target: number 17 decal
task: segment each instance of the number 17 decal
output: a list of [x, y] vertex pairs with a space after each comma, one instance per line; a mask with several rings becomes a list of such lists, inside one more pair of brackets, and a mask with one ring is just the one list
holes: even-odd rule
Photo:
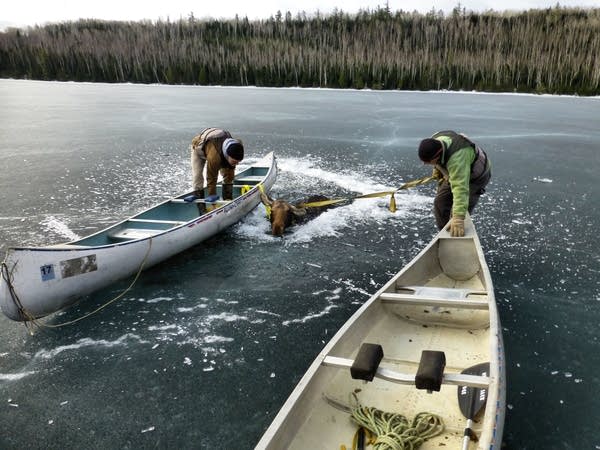
[[55, 278], [54, 267], [52, 264], [47, 264], [49, 265], [40, 266], [40, 269], [42, 281], [47, 281], [51, 280]]

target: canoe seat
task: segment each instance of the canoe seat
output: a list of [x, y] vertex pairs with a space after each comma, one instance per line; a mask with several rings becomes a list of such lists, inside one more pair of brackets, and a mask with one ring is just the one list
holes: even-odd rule
[[[148, 219], [131, 218], [126, 221], [125, 227], [116, 229], [108, 233], [108, 236], [110, 240], [117, 242], [148, 238], [154, 236], [167, 230], [186, 223], [186, 222], [170, 220]], [[157, 228], [142, 228], [140, 227], [151, 226], [153, 225]], [[132, 225], [132, 227], [127, 227], [127, 225]], [[135, 226], [139, 224], [140, 228]]]
[[150, 229], [128, 228], [122, 228], [122, 229], [109, 233], [108, 236], [112, 241], [119, 242], [131, 240], [142, 239], [154, 236], [165, 231], [160, 229]]
[[470, 309], [479, 309], [484, 310], [489, 308], [489, 304], [486, 291], [475, 290], [463, 288], [449, 288], [418, 286], [405, 286], [397, 288], [396, 292], [385, 292], [380, 295], [380, 300], [385, 303], [401, 303], [409, 305], [421, 305]]
[[254, 185], [264, 180], [264, 176], [245, 176], [243, 177], [234, 179], [234, 183], [237, 185]]

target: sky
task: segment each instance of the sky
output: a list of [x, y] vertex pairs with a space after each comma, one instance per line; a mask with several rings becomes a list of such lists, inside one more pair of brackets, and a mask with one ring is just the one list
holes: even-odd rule
[[[52, 22], [74, 21], [83, 18], [136, 21], [147, 19], [153, 21], [169, 19], [173, 21], [188, 17], [192, 12], [197, 19], [208, 18], [220, 19], [246, 16], [251, 20], [268, 18], [280, 11], [284, 14], [289, 10], [294, 16], [302, 10], [309, 14], [319, 11], [326, 14], [337, 8], [349, 13], [356, 13], [360, 9], [375, 9], [379, 6], [385, 6], [386, 0], [218, 0], [214, 1], [200, 0], [146, 0], [142, 1], [118, 0], [5, 0], [0, 13], [0, 28], [11, 26], [21, 27]], [[498, 11], [510, 10], [514, 11], [552, 7], [557, 4], [557, 0], [461, 0], [460, 5], [468, 10], [480, 12], [491, 9]], [[427, 12], [433, 9], [449, 12], [460, 2], [457, 0], [387, 0], [392, 12], [397, 10]], [[560, 6], [589, 8], [594, 7], [600, 8], [600, 0], [560, 0]]]

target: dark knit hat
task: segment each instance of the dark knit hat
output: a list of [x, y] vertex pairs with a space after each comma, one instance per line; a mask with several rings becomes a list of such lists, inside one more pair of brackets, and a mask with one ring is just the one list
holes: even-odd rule
[[238, 139], [228, 138], [223, 144], [223, 153], [233, 159], [237, 161], [243, 160], [244, 156], [244, 148], [242, 143]]
[[428, 138], [422, 140], [419, 146], [418, 151], [419, 158], [424, 162], [429, 162], [441, 155], [443, 148], [442, 142], [432, 138]]

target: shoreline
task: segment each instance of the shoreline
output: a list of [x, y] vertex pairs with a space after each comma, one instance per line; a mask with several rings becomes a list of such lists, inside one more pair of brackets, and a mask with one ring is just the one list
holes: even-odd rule
[[175, 88], [200, 88], [223, 89], [253, 89], [286, 90], [308, 90], [321, 91], [365, 93], [400, 93], [405, 94], [409, 93], [418, 94], [433, 94], [488, 95], [524, 96], [546, 98], [600, 99], [600, 95], [594, 96], [587, 96], [568, 94], [542, 94], [519, 92], [466, 91], [458, 90], [430, 90], [426, 91], [416, 90], [397, 90], [387, 89], [377, 90], [373, 89], [333, 88], [309, 87], [292, 86], [288, 87], [262, 86], [238, 86], [216, 85], [196, 85], [174, 84], [148, 83], [117, 82], [113, 83], [105, 82], [73, 81], [47, 80], [39, 80], [8, 78], [0, 78], [0, 82], [7, 81], [20, 82], [74, 84], [118, 86], [139, 86]]

